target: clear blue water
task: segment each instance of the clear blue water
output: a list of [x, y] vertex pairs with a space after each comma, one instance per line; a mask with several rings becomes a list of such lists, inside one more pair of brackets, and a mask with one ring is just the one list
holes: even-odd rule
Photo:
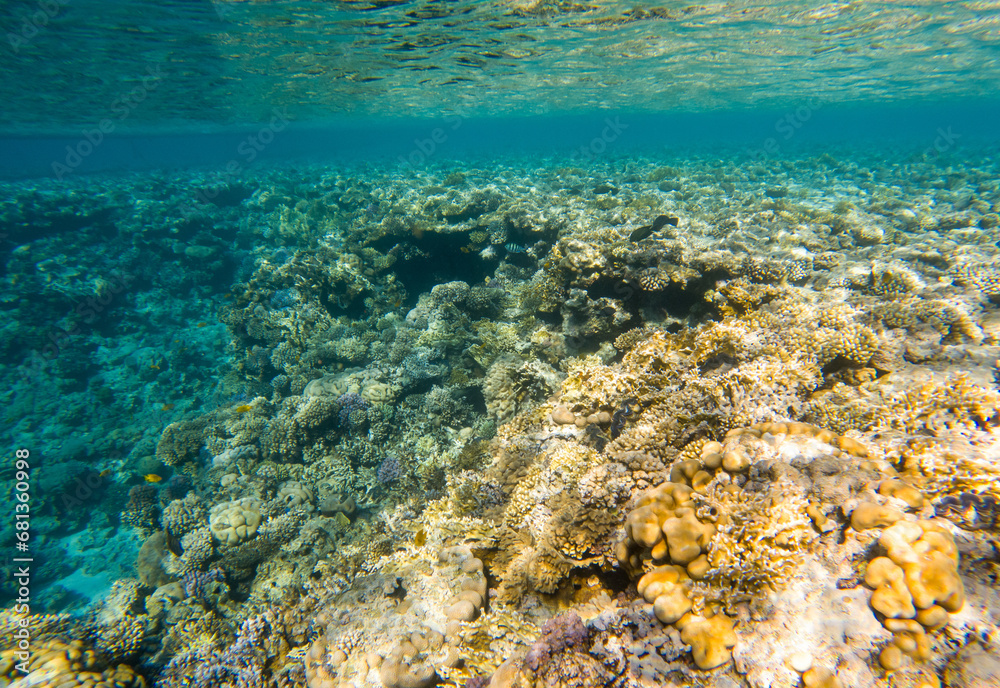
[[953, 154], [961, 149], [988, 150], [997, 145], [1000, 102], [966, 101], [884, 105], [827, 104], [805, 99], [790, 102], [786, 109], [691, 113], [655, 113], [631, 111], [627, 108], [569, 114], [487, 118], [444, 116], [436, 118], [325, 125], [294, 121], [277, 131], [267, 122], [260, 126], [208, 133], [104, 134], [94, 127], [58, 136], [16, 136], [1, 140], [0, 175], [9, 179], [38, 176], [59, 178], [102, 171], [197, 168], [224, 174], [230, 164], [239, 173], [280, 162], [370, 162], [389, 165], [416, 166], [507, 154], [570, 155], [583, 159], [651, 152], [718, 149], [751, 160], [773, 159], [831, 146], [853, 147], [863, 154], [879, 147]]
[[[740, 2], [699, 5], [679, 2], [536, 2], [516, 0], [481, 2], [110, 2], [106, 0], [56, 0], [44, 5], [24, 0], [4, 3], [0, 126], [9, 131], [58, 131], [85, 126], [117, 107], [129, 111], [120, 131], [214, 129], [266, 121], [275, 107], [286, 108], [295, 122], [316, 123], [440, 117], [455, 113], [466, 117], [519, 116], [611, 110], [650, 112], [697, 112], [796, 107], [806, 100], [861, 105], [992, 98], [1000, 75], [1000, 23], [991, 2], [876, 2], [852, 3]], [[149, 91], [141, 98], [127, 98], [145, 77]]]
[[[16, 1], [3, 4], [0, 68], [0, 174], [9, 177], [163, 166], [248, 164], [268, 159], [409, 159], [418, 143], [442, 126], [447, 140], [433, 146], [436, 157], [459, 157], [475, 151], [572, 150], [589, 145], [607, 116], [623, 117], [624, 128], [609, 150], [620, 153], [660, 146], [730, 145], [770, 154], [812, 142], [865, 143], [889, 138], [929, 145], [950, 126], [961, 144], [996, 134], [1000, 77], [1000, 9], [990, 2], [734, 3], [698, 6], [679, 2], [179, 2], [136, 3], [89, 0]], [[265, 143], [248, 146], [245, 138], [273, 125]]]

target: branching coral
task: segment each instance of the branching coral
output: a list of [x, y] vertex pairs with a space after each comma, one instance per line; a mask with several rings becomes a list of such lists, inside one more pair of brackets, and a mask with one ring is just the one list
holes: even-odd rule
[[716, 483], [705, 495], [695, 494], [694, 501], [700, 504], [699, 513], [719, 514], [715, 524], [716, 532], [712, 539], [708, 554], [710, 568], [704, 576], [706, 581], [734, 599], [742, 595], [758, 593], [761, 587], [776, 588], [793, 574], [804, 553], [816, 536], [807, 512], [807, 500], [787, 484], [771, 483], [765, 491], [756, 492]]

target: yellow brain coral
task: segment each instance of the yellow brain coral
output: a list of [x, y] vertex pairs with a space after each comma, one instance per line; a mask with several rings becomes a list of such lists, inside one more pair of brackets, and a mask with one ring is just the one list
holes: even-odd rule
[[883, 530], [878, 542], [888, 556], [877, 557], [869, 563], [864, 581], [873, 591], [870, 604], [883, 618], [883, 625], [894, 634], [893, 645], [883, 650], [880, 660], [885, 667], [899, 666], [898, 651], [925, 662], [930, 656], [930, 643], [926, 633], [947, 626], [950, 613], [958, 612], [965, 604], [964, 586], [958, 572], [958, 550], [950, 533], [933, 521], [908, 521], [900, 520]]
[[697, 666], [704, 670], [716, 668], [729, 661], [731, 657], [731, 650], [737, 643], [733, 620], [721, 612], [709, 618], [688, 614], [675, 623], [681, 631], [681, 640], [692, 646], [692, 656]]

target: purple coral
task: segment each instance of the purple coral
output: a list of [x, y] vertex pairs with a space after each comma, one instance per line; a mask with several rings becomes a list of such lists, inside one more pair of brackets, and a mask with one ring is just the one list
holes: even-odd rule
[[339, 407], [338, 419], [342, 427], [349, 428], [362, 424], [367, 419], [367, 411], [371, 405], [360, 394], [354, 393], [347, 393], [340, 396], [337, 400]]
[[386, 457], [380, 465], [377, 471], [376, 478], [380, 483], [385, 484], [397, 480], [401, 475], [402, 471], [401, 464], [397, 456], [392, 455]]
[[270, 300], [270, 307], [277, 309], [283, 309], [297, 304], [301, 299], [300, 293], [295, 288], [288, 288], [279, 290], [273, 294]]
[[234, 643], [224, 650], [211, 644], [197, 644], [174, 657], [164, 669], [156, 684], [160, 688], [180, 688], [184, 686], [231, 686], [235, 688], [264, 688], [263, 671], [268, 655], [263, 646], [266, 638], [273, 631], [265, 615], [248, 619], [241, 625]]
[[577, 612], [569, 612], [549, 620], [543, 625], [541, 638], [532, 645], [525, 659], [525, 665], [534, 672], [550, 661], [551, 657], [569, 649], [581, 648], [588, 640], [588, 631]]
[[225, 575], [221, 569], [216, 568], [207, 572], [195, 571], [190, 571], [181, 578], [181, 583], [188, 598], [204, 598], [208, 584], [212, 582], [225, 582]]

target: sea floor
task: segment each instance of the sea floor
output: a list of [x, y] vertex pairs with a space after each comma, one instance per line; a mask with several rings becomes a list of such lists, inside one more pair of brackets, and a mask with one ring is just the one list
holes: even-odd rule
[[[16, 668], [18, 609], [1, 616], [0, 685], [237, 686], [712, 686], [1000, 686], [1000, 390], [1000, 171], [995, 153], [830, 149], [764, 161], [728, 150], [603, 158], [515, 157], [427, 165], [305, 164], [248, 170], [237, 179], [212, 171], [151, 172], [0, 183], [3, 441], [30, 454], [31, 639], [26, 677]], [[2, 598], [15, 605], [14, 563], [3, 562]], [[13, 458], [0, 471], [11, 501], [17, 492]], [[14, 543], [13, 520], [0, 539]]]

